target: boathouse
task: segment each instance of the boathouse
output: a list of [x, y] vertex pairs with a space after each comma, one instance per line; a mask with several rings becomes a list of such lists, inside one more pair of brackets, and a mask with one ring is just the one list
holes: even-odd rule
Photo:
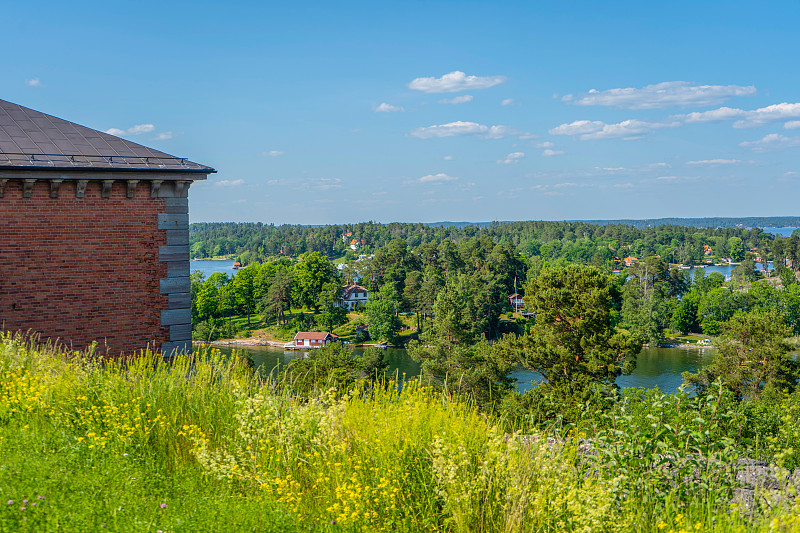
[[75, 349], [84, 349], [97, 342], [96, 352], [115, 356], [150, 347], [168, 354], [191, 349], [191, 309], [189, 271], [188, 190], [193, 181], [205, 179], [214, 169], [0, 99], [0, 330], [28, 332]]
[[299, 332], [294, 336], [295, 346], [298, 347], [322, 347], [339, 340], [339, 336], [330, 332]]

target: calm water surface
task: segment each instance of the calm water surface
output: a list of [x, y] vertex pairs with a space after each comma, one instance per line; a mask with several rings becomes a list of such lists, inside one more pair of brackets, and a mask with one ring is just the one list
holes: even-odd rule
[[[638, 357], [637, 366], [632, 375], [619, 377], [616, 383], [623, 388], [637, 387], [650, 388], [658, 387], [665, 392], [675, 392], [682, 382], [682, 372], [695, 372], [703, 364], [710, 361], [714, 351], [707, 349], [651, 348], [644, 348]], [[250, 356], [256, 365], [263, 371], [268, 372], [273, 369], [287, 365], [291, 360], [303, 354], [303, 351], [285, 351], [281, 348], [269, 347], [249, 347], [236, 349], [237, 353]], [[390, 371], [417, 377], [420, 370], [420, 364], [412, 360], [405, 349], [385, 349], [385, 360], [389, 363]], [[511, 373], [511, 377], [517, 380], [517, 387], [522, 393], [542, 380], [537, 373], [521, 368]], [[223, 353], [229, 354], [233, 353], [233, 348], [221, 347]], [[356, 354], [364, 351], [356, 348]]]
[[212, 274], [216, 272], [226, 273], [231, 277], [236, 271], [232, 268], [233, 262], [232, 260], [193, 260], [189, 262], [191, 271], [197, 270], [201, 271], [206, 279]]

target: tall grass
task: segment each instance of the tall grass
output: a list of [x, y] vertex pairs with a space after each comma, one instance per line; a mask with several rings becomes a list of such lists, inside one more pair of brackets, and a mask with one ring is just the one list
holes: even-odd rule
[[[238, 358], [225, 359], [215, 351], [177, 357], [167, 363], [147, 351], [127, 360], [103, 360], [32, 343], [23, 338], [1, 335], [0, 350], [0, 531], [81, 531], [97, 529], [116, 531], [459, 531], [769, 531], [798, 529], [797, 511], [786, 505], [748, 515], [731, 510], [728, 497], [733, 482], [719, 468], [697, 476], [695, 470], [717, 463], [700, 462], [677, 472], [656, 461], [669, 430], [662, 427], [643, 433], [628, 429], [624, 417], [613, 420], [598, 435], [591, 453], [578, 452], [577, 440], [549, 440], [543, 435], [504, 434], [498, 423], [466, 402], [455, 401], [413, 381], [403, 384], [357, 385], [344, 396], [323, 389], [305, 398], [295, 395], [287, 384], [259, 378]], [[688, 435], [694, 450], [726, 460], [718, 449], [703, 449], [703, 437]], [[682, 435], [670, 453], [677, 453], [687, 440]]]

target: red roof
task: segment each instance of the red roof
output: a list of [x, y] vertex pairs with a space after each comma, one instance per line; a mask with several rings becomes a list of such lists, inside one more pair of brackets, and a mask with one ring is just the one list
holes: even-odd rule
[[328, 338], [329, 336], [334, 339], [338, 338], [338, 336], [330, 332], [299, 332], [295, 335], [294, 339], [324, 340]]
[[367, 297], [369, 291], [365, 288], [359, 285], [355, 284], [347, 284], [342, 287], [343, 294], [342, 298], [346, 300], [349, 299], [351, 294], [355, 291], [360, 291], [364, 292]]

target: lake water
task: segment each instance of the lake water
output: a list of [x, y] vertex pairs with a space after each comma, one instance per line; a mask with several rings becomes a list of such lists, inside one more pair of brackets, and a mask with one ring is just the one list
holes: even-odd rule
[[782, 228], [763, 228], [764, 232], [771, 233], [777, 236], [784, 237], [790, 237], [793, 231], [799, 228], [791, 227], [786, 227]]
[[[688, 269], [694, 276], [693, 270], [696, 268], [704, 268], [706, 277], [713, 272], [718, 272], [724, 275], [726, 280], [730, 280], [732, 277], [733, 271], [736, 265], [709, 265], [705, 266], [692, 267]], [[768, 261], [767, 270], [771, 272], [774, 268], [772, 261]], [[755, 263], [755, 268], [760, 271], [765, 269], [761, 263]]]
[[[650, 388], [658, 387], [665, 392], [675, 392], [682, 382], [682, 372], [696, 372], [702, 364], [710, 362], [713, 351], [708, 349], [652, 348], [644, 348], [638, 357], [636, 370], [630, 375], [618, 377], [617, 384], [623, 388], [637, 387]], [[303, 354], [303, 351], [286, 351], [280, 348], [258, 347], [236, 348], [237, 353], [250, 356], [257, 367], [267, 373], [277, 367], [284, 367], [293, 359]], [[410, 358], [406, 349], [385, 349], [385, 360], [389, 363], [390, 373], [396, 372], [411, 377], [419, 375], [421, 365]], [[523, 368], [511, 372], [511, 377], [517, 380], [517, 387], [520, 392], [528, 390], [542, 380], [537, 373]], [[230, 354], [234, 351], [232, 347], [220, 347], [223, 353]], [[361, 349], [355, 348], [356, 353], [361, 353]]]
[[232, 260], [193, 260], [189, 262], [191, 271], [197, 270], [202, 271], [205, 280], [212, 274], [216, 272], [226, 273], [231, 277], [236, 271], [232, 268], [233, 262]]

